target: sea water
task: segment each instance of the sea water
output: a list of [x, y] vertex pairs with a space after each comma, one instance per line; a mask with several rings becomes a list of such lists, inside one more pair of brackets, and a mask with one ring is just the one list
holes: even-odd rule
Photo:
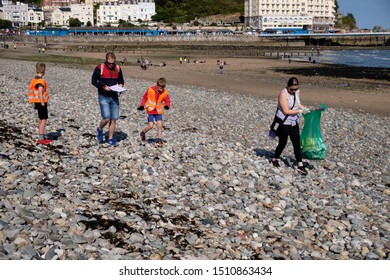
[[351, 66], [364, 67], [390, 68], [390, 50], [374, 50], [351, 50], [329, 51], [325, 51], [321, 52], [319, 56], [313, 56], [312, 60], [313, 59], [320, 63], [331, 64], [343, 64]]

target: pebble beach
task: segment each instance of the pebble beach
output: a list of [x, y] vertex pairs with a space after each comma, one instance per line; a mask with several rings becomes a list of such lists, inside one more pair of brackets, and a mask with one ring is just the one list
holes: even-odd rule
[[136, 110], [145, 90], [154, 83], [125, 75], [125, 87], [130, 89], [121, 96], [121, 110], [115, 137], [119, 145], [114, 148], [96, 141], [96, 130], [100, 117], [96, 90], [91, 84], [92, 72], [48, 62], [45, 78], [48, 83], [50, 96], [47, 134], [54, 142], [49, 146], [37, 146], [37, 113], [27, 102], [27, 87], [35, 72], [35, 62], [0, 59], [1, 66], [0, 93], [2, 99], [0, 129], [0, 259], [9, 260], [30, 259], [65, 260], [163, 260], [226, 259], [243, 260], [264, 259], [289, 260], [390, 259], [390, 228], [389, 209], [390, 195], [389, 116], [362, 113], [346, 109], [328, 108], [322, 115], [321, 128], [327, 151], [326, 160], [303, 160], [310, 174], [303, 176], [297, 173], [291, 142], [285, 147], [282, 167], [274, 168], [269, 161], [278, 142], [267, 137], [267, 133], [276, 108], [276, 102], [254, 96], [190, 86], [166, 84], [173, 105], [164, 115], [163, 147], [156, 146], [157, 128], [147, 134], [147, 143], [140, 142], [139, 133], [146, 124], [146, 113]]

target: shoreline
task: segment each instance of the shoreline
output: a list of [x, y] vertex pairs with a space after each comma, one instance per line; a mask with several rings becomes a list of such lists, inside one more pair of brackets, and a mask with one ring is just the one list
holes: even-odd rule
[[[116, 52], [118, 64], [124, 57], [128, 60], [122, 67], [125, 78], [143, 79], [154, 82], [158, 78], [163, 76], [167, 79], [168, 83], [180, 85], [188, 85], [227, 92], [236, 92], [268, 99], [276, 100], [278, 94], [291, 76], [297, 76], [300, 81], [302, 92], [302, 103], [311, 106], [317, 106], [325, 102], [328, 107], [345, 108], [361, 112], [389, 116], [389, 110], [390, 82], [388, 70], [383, 68], [363, 67], [302, 62], [298, 62], [278, 59], [270, 57], [245, 57], [219, 56], [217, 52], [205, 55], [194, 51], [183, 50], [157, 51], [142, 49], [133, 53], [126, 53]], [[0, 58], [5, 56], [9, 59], [26, 56], [30, 59], [55, 56], [74, 57], [99, 61], [104, 61], [104, 52], [66, 52], [48, 49], [44, 55], [38, 56], [35, 49], [27, 46], [16, 50], [0, 51]], [[136, 62], [141, 56], [151, 61], [153, 65], [146, 70], [142, 70]], [[219, 74], [217, 59], [227, 62], [223, 74]], [[182, 53], [190, 59], [191, 63], [186, 64], [179, 64], [179, 57]], [[92, 63], [81, 66], [92, 72], [96, 64]], [[159, 67], [160, 60], [167, 62], [167, 67]], [[205, 63], [192, 63], [195, 60], [205, 61]]]

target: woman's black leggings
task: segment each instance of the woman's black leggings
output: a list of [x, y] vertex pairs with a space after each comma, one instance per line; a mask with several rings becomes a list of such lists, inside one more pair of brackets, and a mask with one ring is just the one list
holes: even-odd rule
[[300, 144], [300, 142], [299, 125], [298, 124], [294, 126], [288, 125], [281, 125], [278, 129], [278, 135], [279, 141], [278, 146], [277, 146], [275, 151], [274, 158], [279, 158], [281, 154], [287, 143], [288, 137], [289, 135], [293, 145], [295, 157], [297, 162], [302, 162], [302, 154]]

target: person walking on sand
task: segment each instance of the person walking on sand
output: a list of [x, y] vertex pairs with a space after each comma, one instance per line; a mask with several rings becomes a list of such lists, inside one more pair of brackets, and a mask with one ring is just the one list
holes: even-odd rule
[[48, 117], [48, 113], [47, 104], [49, 99], [48, 90], [48, 86], [46, 82], [43, 78], [46, 70], [46, 67], [44, 63], [36, 63], [36, 75], [31, 81], [28, 90], [28, 102], [34, 105], [35, 110], [37, 110], [38, 114], [38, 130], [39, 134], [38, 137], [37, 144], [48, 145], [53, 141], [45, 138], [45, 129]]
[[136, 109], [140, 111], [146, 110], [148, 115], [148, 125], [140, 132], [140, 136], [142, 141], [146, 141], [146, 133], [153, 128], [155, 120], [156, 121], [158, 130], [158, 134], [157, 143], [161, 147], [163, 144], [162, 135], [163, 123], [162, 125], [164, 109], [169, 111], [170, 105], [170, 99], [168, 93], [166, 89], [166, 78], [159, 78], [156, 85], [148, 88], [148, 90], [144, 94], [140, 106]]
[[302, 154], [300, 144], [300, 134], [298, 120], [299, 122], [299, 114], [307, 114], [310, 110], [301, 104], [300, 99], [299, 82], [297, 78], [293, 77], [288, 80], [287, 87], [281, 91], [278, 97], [278, 105], [275, 118], [279, 120], [279, 126], [277, 129], [277, 134], [279, 141], [273, 157], [271, 161], [272, 165], [276, 167], [280, 167], [278, 160], [287, 143], [288, 137], [290, 137], [293, 145], [295, 157], [298, 165], [297, 170], [299, 172], [303, 175], [307, 175], [308, 173], [305, 168], [302, 161]]
[[219, 74], [223, 74], [224, 72], [224, 64], [221, 60], [219, 63]]
[[108, 138], [107, 143], [112, 146], [116, 146], [116, 142], [114, 138], [116, 123], [119, 117], [120, 102], [119, 101], [119, 93], [110, 89], [111, 86], [117, 85], [124, 86], [124, 81], [123, 74], [120, 66], [115, 64], [116, 58], [115, 53], [109, 52], [106, 55], [106, 59], [104, 63], [97, 65], [92, 76], [92, 83], [98, 90], [98, 99], [102, 118], [99, 125], [96, 130], [97, 132], [97, 138], [99, 142], [103, 142], [104, 139], [103, 134], [103, 129], [108, 123], [109, 125]]

